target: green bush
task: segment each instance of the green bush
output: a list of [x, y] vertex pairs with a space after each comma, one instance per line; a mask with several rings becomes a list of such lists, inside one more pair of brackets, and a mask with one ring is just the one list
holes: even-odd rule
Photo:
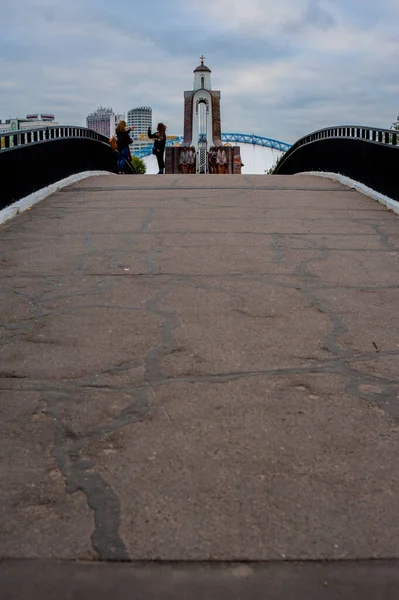
[[264, 172], [269, 175], [272, 174], [274, 174], [276, 169], [280, 162], [283, 158], [285, 153], [283, 153], [276, 161], [272, 166], [272, 167], [268, 169], [268, 170]]
[[134, 168], [138, 174], [145, 174], [146, 172], [146, 165], [143, 160], [136, 156], [132, 156], [132, 164]]

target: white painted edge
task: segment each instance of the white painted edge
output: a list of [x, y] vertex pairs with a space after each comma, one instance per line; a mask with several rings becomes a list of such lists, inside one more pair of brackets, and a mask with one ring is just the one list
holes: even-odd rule
[[297, 173], [300, 175], [308, 175], [327, 178], [335, 180], [347, 186], [355, 189], [361, 193], [379, 202], [399, 215], [399, 202], [384, 195], [368, 187], [367, 186], [348, 177], [337, 173], [327, 172], [307, 172]]
[[85, 171], [70, 176], [41, 189], [15, 202], [11, 205], [0, 210], [0, 224], [4, 223], [18, 215], [21, 212], [30, 208], [34, 205], [62, 188], [86, 178], [95, 176], [110, 175], [114, 173], [106, 171]]

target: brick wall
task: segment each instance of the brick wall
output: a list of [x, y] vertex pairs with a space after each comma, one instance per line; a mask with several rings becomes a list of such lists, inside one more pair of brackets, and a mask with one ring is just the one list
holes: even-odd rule
[[212, 101], [213, 128], [213, 133], [214, 145], [218, 146], [222, 145], [221, 136], [221, 125], [220, 102], [220, 91], [211, 91]]
[[192, 131], [193, 109], [193, 97], [195, 93], [194, 91], [185, 91], [184, 94], [184, 145], [191, 146], [192, 142], [193, 142], [192, 137]]

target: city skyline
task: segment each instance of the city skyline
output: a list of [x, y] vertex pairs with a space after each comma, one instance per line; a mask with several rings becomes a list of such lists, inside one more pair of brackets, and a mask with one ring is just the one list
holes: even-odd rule
[[199, 63], [199, 56], [203, 53], [213, 74], [214, 87], [221, 90], [224, 105], [222, 130], [254, 133], [291, 142], [312, 130], [337, 124], [362, 124], [389, 128], [399, 111], [399, 87], [396, 70], [399, 42], [396, 26], [399, 15], [399, 5], [396, 0], [382, 0], [376, 5], [369, 0], [353, 0], [350, 4], [340, 0], [282, 0], [277, 4], [269, 0], [247, 0], [244, 9], [238, 0], [205, 0], [199, 5], [191, 5], [181, 0], [172, 0], [168, 3], [153, 0], [151, 16], [148, 7], [137, 1], [118, 0], [111, 5], [102, 0], [64, 3], [59, 0], [5, 0], [2, 12], [4, 34], [1, 41], [2, 87], [0, 114], [7, 119], [9, 114], [22, 115], [33, 106], [56, 114], [60, 123], [84, 125], [87, 114], [100, 105], [111, 105], [117, 113], [133, 106], [152, 106], [153, 120], [166, 122], [171, 133], [183, 133], [183, 90], [191, 88], [193, 70]]

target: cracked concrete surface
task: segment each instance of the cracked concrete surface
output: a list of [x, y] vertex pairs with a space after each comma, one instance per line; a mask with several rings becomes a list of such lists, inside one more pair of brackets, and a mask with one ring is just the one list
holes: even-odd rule
[[50, 558], [118, 560], [240, 560], [393, 558], [399, 556], [399, 381], [399, 219], [374, 201], [331, 181], [302, 176], [173, 176], [119, 177], [110, 175], [85, 180], [62, 190], [0, 228], [0, 416], [2, 431], [0, 439], [0, 557], [5, 558]]

